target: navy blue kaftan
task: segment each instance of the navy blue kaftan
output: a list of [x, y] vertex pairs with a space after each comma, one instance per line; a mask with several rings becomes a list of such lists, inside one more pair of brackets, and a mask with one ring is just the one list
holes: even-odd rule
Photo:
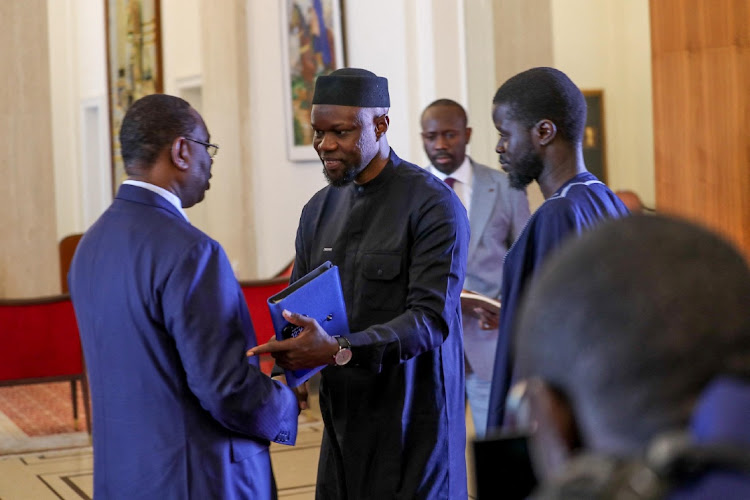
[[585, 172], [575, 176], [563, 185], [533, 213], [522, 233], [506, 255], [504, 264], [502, 290], [503, 301], [500, 318], [499, 333], [488, 416], [488, 429], [498, 428], [503, 424], [505, 400], [513, 379], [512, 338], [515, 319], [521, 297], [530, 279], [551, 252], [571, 236], [578, 235], [605, 219], [622, 217], [629, 214], [626, 207], [614, 193], [591, 173]]
[[320, 402], [325, 426], [320, 455], [316, 498], [335, 499], [455, 499], [466, 498], [464, 373], [460, 297], [465, 274], [469, 236], [467, 213], [457, 196], [444, 182], [417, 166], [400, 160], [391, 150], [389, 163], [377, 177], [364, 185], [329, 186], [316, 193], [303, 209], [296, 239], [296, 255], [292, 282], [327, 260], [339, 266], [350, 328], [353, 359], [347, 366], [329, 366], [322, 371]]

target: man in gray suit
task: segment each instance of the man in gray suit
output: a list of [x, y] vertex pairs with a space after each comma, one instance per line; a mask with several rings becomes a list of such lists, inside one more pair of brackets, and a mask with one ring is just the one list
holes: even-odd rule
[[[510, 188], [507, 175], [500, 171], [475, 162], [466, 155], [466, 147], [469, 142], [472, 130], [468, 125], [467, 114], [462, 106], [453, 100], [439, 99], [427, 106], [421, 115], [422, 137], [425, 151], [431, 162], [427, 169], [453, 187], [466, 208], [469, 216], [471, 235], [464, 288], [500, 300], [503, 261], [505, 254], [520, 233], [530, 215], [528, 201], [524, 191]], [[489, 393], [491, 384], [498, 333], [498, 316], [491, 308], [463, 308], [464, 345], [466, 364], [466, 392], [472, 412], [476, 434], [479, 438], [485, 434]]]

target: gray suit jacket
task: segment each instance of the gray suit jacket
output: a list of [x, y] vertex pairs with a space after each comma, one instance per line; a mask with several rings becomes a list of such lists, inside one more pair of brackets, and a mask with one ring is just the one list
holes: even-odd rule
[[[521, 232], [530, 215], [529, 205], [525, 192], [511, 188], [506, 173], [472, 161], [473, 181], [470, 220], [471, 235], [469, 247], [467, 269], [464, 288], [478, 292], [494, 298], [500, 298], [503, 263], [506, 252]], [[464, 312], [463, 322], [465, 355], [473, 371], [482, 379], [491, 381], [498, 333], [497, 329], [483, 330], [479, 327], [478, 320], [468, 312]]]

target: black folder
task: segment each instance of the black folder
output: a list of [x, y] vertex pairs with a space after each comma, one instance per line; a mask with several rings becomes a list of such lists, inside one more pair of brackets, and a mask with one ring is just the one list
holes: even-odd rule
[[[350, 334], [338, 267], [327, 261], [280, 292], [270, 297], [267, 301], [277, 341], [297, 336], [302, 328], [287, 321], [282, 314], [283, 309], [314, 318], [329, 335], [344, 336]], [[312, 369], [290, 370], [285, 370], [286, 379], [288, 387], [296, 387], [324, 368], [324, 365]]]
[[537, 479], [533, 469], [529, 453], [529, 435], [499, 432], [473, 440], [474, 471], [477, 493], [477, 500], [484, 500], [493, 499], [522, 500], [527, 499], [537, 485]]

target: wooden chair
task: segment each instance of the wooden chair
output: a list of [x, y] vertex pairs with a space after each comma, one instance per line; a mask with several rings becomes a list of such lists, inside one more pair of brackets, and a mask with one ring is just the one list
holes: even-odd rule
[[70, 381], [74, 419], [78, 420], [77, 395], [77, 384], [80, 383], [83, 397], [87, 432], [91, 433], [90, 399], [85, 367], [74, 310], [69, 295], [63, 294], [48, 297], [28, 299], [0, 299], [0, 338], [3, 346], [0, 350], [0, 386], [55, 382], [56, 381]]
[[78, 244], [83, 234], [81, 233], [75, 233], [65, 237], [58, 243], [60, 270], [60, 280], [62, 293], [69, 293], [67, 282], [67, 277], [72, 259]]
[[[241, 288], [245, 297], [255, 332], [258, 344], [266, 343], [274, 335], [274, 331], [269, 311], [267, 305], [267, 299], [271, 296], [285, 288], [288, 284], [288, 277], [278, 277], [264, 280], [250, 280], [240, 281]], [[270, 374], [274, 364], [274, 362], [270, 355], [262, 355], [260, 359], [261, 370], [266, 374]]]

